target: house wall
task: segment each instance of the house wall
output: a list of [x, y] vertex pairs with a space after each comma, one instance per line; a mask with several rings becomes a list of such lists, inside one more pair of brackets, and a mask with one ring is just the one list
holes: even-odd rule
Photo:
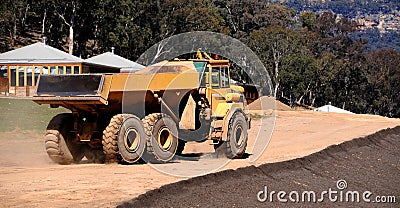
[[9, 84], [8, 78], [5, 78], [1, 77], [0, 80], [0, 94], [4, 95], [8, 95], [9, 91], [9, 89], [8, 82]]
[[[36, 91], [36, 86], [39, 75], [44, 74], [82, 74], [82, 63], [73, 63], [71, 64], [37, 64], [33, 65], [29, 64], [9, 64], [0, 66], [2, 73], [2, 80], [6, 79], [8, 83], [7, 84], [0, 84], [0, 93], [7, 91], [3, 93], [7, 95], [22, 96], [33, 96]], [[6, 85], [8, 89], [5, 88]]]
[[36, 91], [37, 80], [39, 75], [46, 74], [76, 74], [99, 73], [118, 73], [119, 69], [111, 67], [89, 65], [80, 63], [60, 64], [54, 63], [52, 64], [34, 64], [36, 65], [28, 64], [0, 64], [0, 78], [7, 79], [8, 84], [0, 85], [0, 96], [1, 93], [12, 96], [33, 96]]

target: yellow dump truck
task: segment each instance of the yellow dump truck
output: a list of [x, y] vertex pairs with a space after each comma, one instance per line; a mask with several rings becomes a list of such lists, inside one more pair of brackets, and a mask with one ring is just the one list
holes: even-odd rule
[[250, 127], [250, 119], [245, 110], [246, 104], [243, 87], [231, 85], [229, 60], [225, 60], [195, 59], [197, 60], [175, 60], [162, 62], [133, 73], [101, 74], [71, 75], [41, 75], [38, 80], [37, 93], [33, 97], [33, 101], [39, 104], [49, 104], [54, 108], [62, 106], [72, 112], [57, 115], [48, 124], [45, 139], [45, 145], [47, 153], [52, 160], [60, 164], [68, 164], [81, 161], [84, 156], [92, 162], [115, 162], [134, 163], [140, 160], [166, 162], [182, 152], [186, 142], [200, 142], [209, 141], [219, 153], [223, 152], [229, 158], [241, 157], [245, 152], [248, 138], [247, 131]]

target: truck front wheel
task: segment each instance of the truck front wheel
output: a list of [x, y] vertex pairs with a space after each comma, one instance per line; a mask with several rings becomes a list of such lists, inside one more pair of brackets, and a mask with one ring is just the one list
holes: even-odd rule
[[82, 145], [73, 142], [74, 136], [71, 132], [73, 125], [73, 119], [72, 114], [68, 113], [59, 114], [52, 119], [48, 124], [46, 133], [45, 138], [45, 143], [46, 151], [51, 159], [55, 162], [62, 165], [74, 163], [81, 161], [84, 156], [84, 150]]
[[245, 152], [247, 145], [248, 135], [247, 131], [248, 129], [248, 125], [246, 119], [244, 115], [241, 111], [236, 111], [230, 120], [227, 135], [226, 148], [226, 153], [228, 158], [241, 158]]
[[219, 141], [219, 143], [214, 145], [214, 148], [216, 152], [217, 156], [224, 155], [229, 158], [241, 158], [245, 152], [247, 146], [248, 136], [247, 129], [248, 131], [248, 126], [247, 121], [244, 115], [241, 111], [236, 111], [230, 119], [228, 128], [227, 137], [227, 141]]

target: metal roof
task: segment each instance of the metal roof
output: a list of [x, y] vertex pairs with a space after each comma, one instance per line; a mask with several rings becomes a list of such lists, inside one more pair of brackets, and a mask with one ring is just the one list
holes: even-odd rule
[[41, 42], [33, 44], [20, 48], [0, 54], [0, 64], [53, 64], [76, 63], [81, 63], [85, 62], [84, 60], [75, 56], [69, 54], [60, 50], [47, 45]]
[[122, 69], [124, 69], [139, 70], [145, 68], [145, 66], [129, 60], [117, 55], [110, 52], [108, 52], [89, 58], [85, 60], [86, 63], [97, 64], [114, 67]]

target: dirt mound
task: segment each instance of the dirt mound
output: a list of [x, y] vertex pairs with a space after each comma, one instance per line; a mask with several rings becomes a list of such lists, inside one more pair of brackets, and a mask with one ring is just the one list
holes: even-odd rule
[[[293, 206], [338, 207], [354, 206], [359, 207], [376, 207], [377, 203], [371, 203], [380, 196], [396, 196], [400, 191], [400, 178], [399, 174], [400, 164], [400, 126], [394, 128], [380, 131], [372, 135], [331, 146], [321, 151], [302, 158], [279, 163], [267, 164], [257, 167], [253, 166], [234, 170], [228, 170], [167, 185], [155, 190], [150, 191], [130, 201], [122, 203], [119, 207], [244, 207], [258, 207], [262, 206], [271, 207]], [[301, 194], [308, 191], [316, 192], [316, 200], [321, 199], [322, 193], [329, 190], [338, 191], [331, 196], [336, 196], [336, 202], [332, 202], [327, 193], [321, 202], [302, 202], [296, 203], [289, 201], [285, 203], [278, 201], [277, 193], [283, 190], [286, 194], [285, 199], [289, 199], [288, 195], [292, 190]], [[352, 200], [351, 196], [346, 200], [347, 191], [352, 192], [359, 192], [359, 202]], [[262, 191], [260, 198], [264, 198], [265, 187], [267, 187], [268, 196], [266, 202], [260, 202], [256, 196]], [[379, 206], [398, 207], [400, 203], [398, 197], [395, 203], [378, 204]], [[372, 202], [366, 203], [362, 197], [367, 190], [372, 193], [368, 198]], [[271, 202], [270, 194], [275, 191]], [[340, 192], [344, 194], [340, 199]]]
[[283, 103], [277, 100], [273, 97], [265, 96], [263, 96], [261, 97], [250, 104], [249, 105], [249, 110], [262, 110], [275, 109], [281, 111], [290, 111], [292, 110], [290, 107]]

